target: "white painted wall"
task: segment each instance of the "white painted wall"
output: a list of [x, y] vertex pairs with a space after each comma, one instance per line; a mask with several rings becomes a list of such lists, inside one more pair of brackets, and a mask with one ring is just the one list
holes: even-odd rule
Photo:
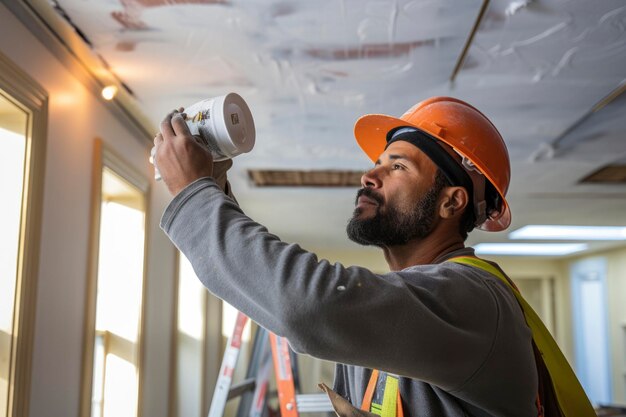
[[[149, 146], [144, 139], [136, 137], [107, 109], [108, 104], [88, 90], [0, 3], [0, 51], [38, 82], [49, 93], [49, 114], [41, 245], [33, 358], [30, 416], [70, 417], [78, 416], [81, 370], [90, 216], [90, 201], [94, 138], [101, 138], [109, 148], [121, 155], [149, 179], [152, 174], [148, 162]], [[159, 218], [169, 198], [162, 186], [153, 184], [149, 203], [148, 258], [144, 349], [145, 353], [144, 416], [166, 416], [168, 408], [168, 388], [172, 293], [174, 265], [174, 249], [158, 227]]]

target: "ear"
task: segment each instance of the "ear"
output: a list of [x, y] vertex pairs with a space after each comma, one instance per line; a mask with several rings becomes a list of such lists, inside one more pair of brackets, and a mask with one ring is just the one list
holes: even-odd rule
[[447, 187], [442, 190], [440, 197], [439, 212], [440, 217], [444, 219], [449, 219], [457, 217], [460, 217], [469, 203], [469, 196], [467, 190], [463, 187]]

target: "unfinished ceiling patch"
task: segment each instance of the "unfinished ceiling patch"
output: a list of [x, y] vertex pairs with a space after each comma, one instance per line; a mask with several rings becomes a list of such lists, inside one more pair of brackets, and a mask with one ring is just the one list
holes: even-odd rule
[[626, 184], [626, 164], [616, 164], [604, 167], [581, 180], [580, 183], [590, 183], [613, 184]]
[[111, 12], [111, 17], [117, 21], [124, 29], [131, 30], [145, 30], [150, 29], [150, 26], [142, 20], [142, 14], [144, 9], [148, 8], [174, 6], [177, 5], [203, 5], [228, 4], [228, 0], [119, 0], [123, 10], [115, 11]]
[[366, 44], [358, 47], [350, 48], [313, 48], [305, 50], [306, 55], [314, 58], [326, 60], [346, 60], [386, 58], [395, 58], [408, 55], [415, 48], [423, 46], [433, 46], [435, 43], [435, 39], [427, 39], [408, 42], [377, 44]]
[[255, 186], [260, 187], [269, 187], [273, 186], [290, 187], [360, 187], [363, 172], [359, 171], [323, 170], [306, 171], [302, 170], [272, 170], [250, 169], [248, 171], [249, 177]]

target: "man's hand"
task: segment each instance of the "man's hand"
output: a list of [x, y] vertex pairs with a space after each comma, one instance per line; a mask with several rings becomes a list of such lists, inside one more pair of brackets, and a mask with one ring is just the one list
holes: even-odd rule
[[[169, 113], [160, 124], [160, 132], [156, 135], [154, 142], [156, 151], [154, 160], [163, 180], [172, 195], [176, 195], [184, 188], [196, 180], [203, 177], [213, 177], [214, 165], [211, 153], [205, 148], [197, 143], [193, 136], [192, 136], [181, 112], [182, 108]], [[225, 169], [222, 169], [223, 182], [225, 185]]]

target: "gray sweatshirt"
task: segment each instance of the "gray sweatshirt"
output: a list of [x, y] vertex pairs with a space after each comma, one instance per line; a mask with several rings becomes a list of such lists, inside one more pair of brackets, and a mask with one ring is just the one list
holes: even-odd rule
[[365, 268], [331, 263], [293, 244], [284, 242], [244, 214], [233, 199], [225, 195], [210, 178], [203, 178], [190, 185], [176, 196], [166, 209], [160, 226], [189, 260], [204, 286], [268, 330], [287, 338], [295, 351], [338, 363], [335, 384], [337, 392], [359, 408], [372, 368], [399, 375], [401, 396], [405, 416], [536, 416], [537, 377], [529, 330], [517, 301], [509, 289], [494, 276], [478, 268], [444, 261], [450, 257], [472, 255], [472, 249], [456, 251], [430, 265], [416, 265], [397, 272], [376, 274]]

